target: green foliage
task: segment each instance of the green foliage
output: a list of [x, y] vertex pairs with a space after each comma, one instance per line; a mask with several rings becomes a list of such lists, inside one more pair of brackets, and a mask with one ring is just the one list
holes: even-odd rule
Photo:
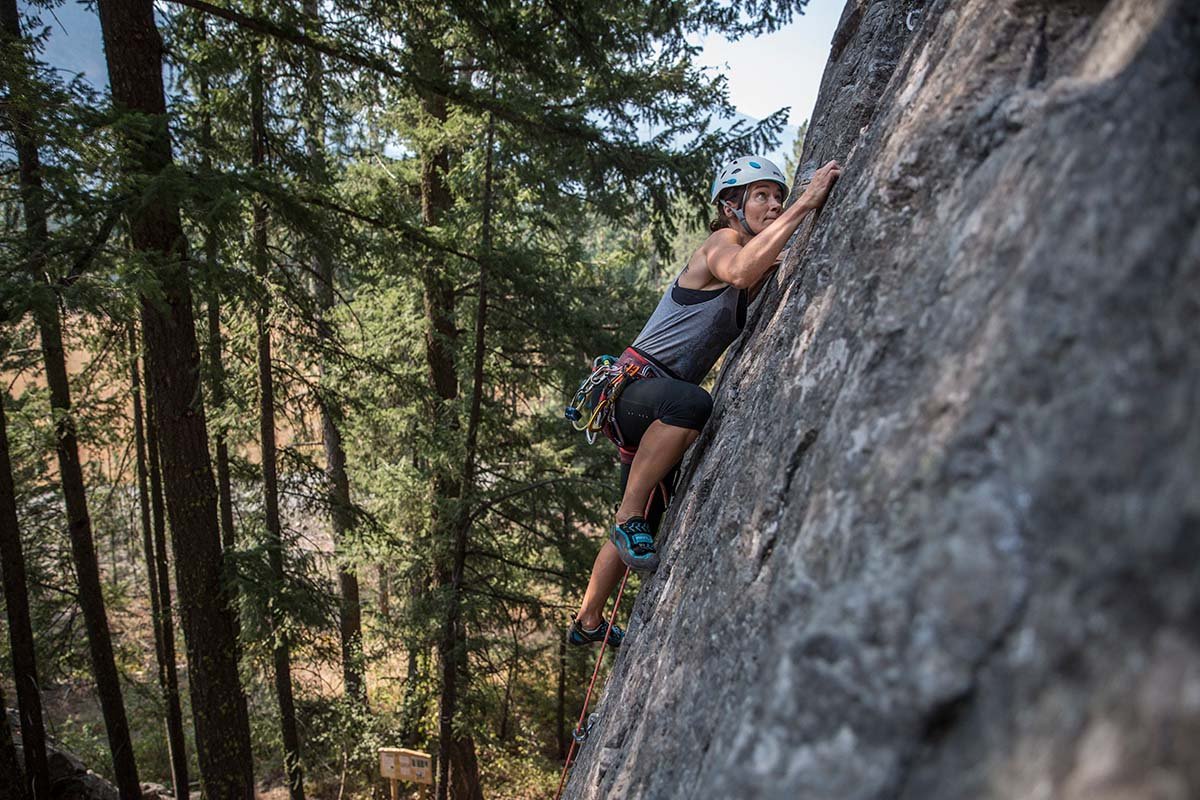
[[784, 174], [790, 176], [789, 180], [790, 184], [795, 185], [799, 177], [797, 173], [802, 156], [808, 130], [809, 120], [806, 119], [799, 127], [793, 141], [790, 155], [785, 157]]

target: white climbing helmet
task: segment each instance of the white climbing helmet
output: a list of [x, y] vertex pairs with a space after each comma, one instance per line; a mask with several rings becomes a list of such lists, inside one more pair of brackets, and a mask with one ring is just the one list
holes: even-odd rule
[[731, 187], [750, 184], [757, 181], [768, 180], [778, 183], [786, 194], [789, 188], [783, 173], [773, 162], [760, 156], [750, 155], [735, 158], [723, 165], [712, 185], [710, 202], [715, 202], [720, 192]]

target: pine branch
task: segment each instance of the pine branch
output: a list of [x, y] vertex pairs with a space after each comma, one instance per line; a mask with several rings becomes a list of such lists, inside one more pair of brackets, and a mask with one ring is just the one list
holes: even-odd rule
[[563, 572], [545, 567], [540, 567], [509, 559], [496, 552], [480, 549], [468, 549], [467, 555], [472, 556], [481, 556], [498, 562], [514, 568], [547, 575], [562, 579], [567, 577]]
[[543, 137], [549, 132], [591, 144], [601, 149], [617, 164], [648, 167], [662, 155], [657, 148], [634, 140], [615, 143], [608, 140], [600, 129], [581, 120], [550, 113], [540, 117], [533, 117], [491, 95], [462, 82], [441, 81], [399, 68], [381, 57], [351, 49], [305, 33], [297, 29], [199, 0], [168, 0], [173, 3], [224, 19], [249, 30], [317, 51], [331, 57], [408, 83], [418, 90], [442, 96], [480, 112], [490, 112], [501, 120]]
[[60, 285], [66, 287], [77, 281], [93, 262], [98, 252], [103, 248], [115, 227], [121, 212], [120, 205], [116, 205], [107, 215], [87, 247], [74, 262], [68, 274], [60, 280]]

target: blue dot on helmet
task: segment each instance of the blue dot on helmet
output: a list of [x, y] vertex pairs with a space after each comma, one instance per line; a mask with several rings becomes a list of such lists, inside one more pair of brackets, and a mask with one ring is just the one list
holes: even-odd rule
[[736, 178], [732, 178], [725, 180], [723, 183], [727, 185], [731, 185], [736, 184], [737, 180]]
[[749, 165], [752, 167], [756, 169], [760, 169], [762, 165], [758, 163], [750, 160]]

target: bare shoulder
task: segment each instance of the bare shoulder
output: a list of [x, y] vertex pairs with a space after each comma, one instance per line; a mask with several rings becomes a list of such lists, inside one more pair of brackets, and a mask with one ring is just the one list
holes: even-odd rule
[[714, 256], [719, 258], [721, 253], [727, 254], [731, 248], [734, 252], [741, 247], [739, 235], [731, 229], [723, 228], [711, 234], [691, 256], [678, 278], [678, 285], [683, 288], [696, 289], [707, 289], [718, 288], [725, 283], [711, 270], [710, 263]]

